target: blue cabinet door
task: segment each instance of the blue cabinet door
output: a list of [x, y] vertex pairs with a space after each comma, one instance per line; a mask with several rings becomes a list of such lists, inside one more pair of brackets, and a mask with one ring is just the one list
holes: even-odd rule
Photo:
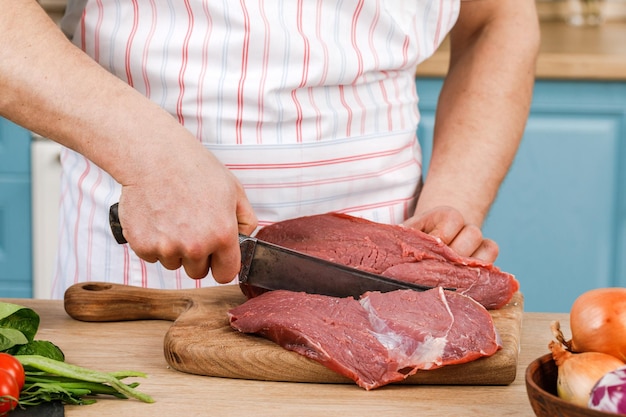
[[[500, 243], [500, 255], [495, 264], [519, 278], [527, 311], [568, 311], [577, 296], [590, 288], [613, 286], [626, 286], [626, 198], [624, 190], [626, 183], [626, 83], [537, 81], [530, 116], [519, 152], [484, 225], [484, 234]], [[435, 108], [441, 80], [417, 80], [423, 118], [418, 133], [423, 148], [426, 171], [431, 150]]]
[[31, 223], [30, 164], [30, 136], [29, 132], [3, 119], [0, 119], [0, 297], [6, 297], [27, 298], [32, 296]]
[[30, 173], [30, 133], [26, 130], [0, 117], [0, 175], [9, 174], [25, 174], [29, 179]]

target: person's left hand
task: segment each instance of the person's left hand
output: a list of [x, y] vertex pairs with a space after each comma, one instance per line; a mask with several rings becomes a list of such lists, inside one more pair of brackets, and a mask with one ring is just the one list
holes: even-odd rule
[[444, 206], [440, 206], [420, 214], [415, 215], [404, 222], [405, 226], [422, 231], [440, 239], [460, 255], [463, 256], [476, 258], [490, 263], [494, 262], [498, 255], [499, 249], [495, 241], [483, 237], [481, 229], [477, 226], [472, 224], [467, 224], [462, 214], [457, 210], [451, 207]]

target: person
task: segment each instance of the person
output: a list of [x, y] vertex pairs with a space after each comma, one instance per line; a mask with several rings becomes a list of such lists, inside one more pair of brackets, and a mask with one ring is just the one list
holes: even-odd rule
[[[59, 251], [55, 281], [55, 298], [74, 282], [97, 280], [152, 287], [177, 288], [231, 282], [239, 270], [238, 232], [250, 235], [258, 227], [288, 218], [336, 210], [382, 222], [403, 223], [436, 236], [462, 255], [494, 262], [499, 251], [496, 243], [482, 235], [481, 226], [516, 153], [529, 111], [539, 39], [535, 0], [424, 0], [386, 1], [338, 0], [254, 2], [69, 0], [63, 26], [71, 44], [32, 0], [13, 0], [0, 19], [0, 114], [64, 145]], [[421, 155], [416, 133], [419, 116], [415, 77], [416, 66], [431, 55], [449, 33], [450, 65], [439, 100], [435, 124], [433, 152], [426, 181], [422, 181]], [[129, 245], [117, 245], [108, 226], [108, 207], [119, 200], [119, 218]]]

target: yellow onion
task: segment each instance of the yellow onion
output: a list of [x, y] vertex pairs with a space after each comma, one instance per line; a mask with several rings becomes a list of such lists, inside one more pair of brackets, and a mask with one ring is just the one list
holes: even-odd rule
[[574, 352], [599, 352], [612, 355], [624, 361], [626, 360], [626, 288], [601, 288], [588, 291], [579, 296], [572, 305], [570, 316], [570, 325], [572, 338], [569, 344], [570, 350]]
[[592, 390], [598, 381], [606, 374], [625, 365], [622, 361], [611, 355], [603, 353], [595, 352], [573, 353], [565, 349], [562, 344], [553, 341], [549, 345], [554, 360], [558, 368], [557, 385], [557, 395], [564, 400], [580, 406], [587, 407]]

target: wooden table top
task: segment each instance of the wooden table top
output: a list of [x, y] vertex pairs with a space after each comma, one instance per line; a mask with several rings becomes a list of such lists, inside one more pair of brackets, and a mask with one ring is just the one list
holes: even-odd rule
[[553, 320], [560, 320], [564, 329], [569, 329], [568, 314], [524, 313], [519, 362], [516, 380], [509, 386], [422, 386], [394, 385], [367, 392], [353, 384], [324, 384], [265, 382], [196, 376], [169, 369], [163, 355], [163, 338], [171, 323], [166, 321], [147, 321], [104, 323], [90, 323], [75, 321], [64, 312], [62, 300], [6, 299], [0, 301], [11, 302], [32, 308], [42, 317], [37, 339], [50, 340], [66, 353], [66, 362], [103, 371], [134, 370], [148, 373], [148, 378], [139, 380], [140, 390], [152, 396], [157, 401], [152, 405], [133, 400], [101, 399], [95, 404], [87, 406], [66, 406], [66, 416], [90, 416], [131, 415], [136, 417], [160, 415], [185, 416], [313, 416], [328, 415], [355, 416], [404, 416], [413, 414], [423, 416], [534, 416], [526, 392], [524, 374], [529, 363], [536, 358], [548, 353], [548, 344], [551, 339], [550, 324]]
[[[596, 80], [607, 80], [622, 81], [626, 79], [626, 22], [608, 22], [600, 26], [578, 27], [572, 26], [560, 21], [541, 22], [541, 45], [536, 70], [537, 79]], [[447, 73], [449, 48], [449, 42], [446, 40], [436, 53], [418, 67], [417, 75], [428, 77], [442, 77]]]

